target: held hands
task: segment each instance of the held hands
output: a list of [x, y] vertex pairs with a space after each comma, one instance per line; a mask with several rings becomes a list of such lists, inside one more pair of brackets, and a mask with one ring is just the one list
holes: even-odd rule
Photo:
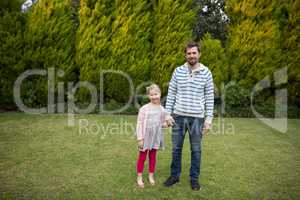
[[173, 118], [170, 114], [169, 116], [166, 116], [166, 121], [165, 122], [167, 126], [168, 127], [172, 126], [176, 123], [175, 122]]
[[162, 124], [162, 128], [168, 128], [169, 127], [166, 121]]

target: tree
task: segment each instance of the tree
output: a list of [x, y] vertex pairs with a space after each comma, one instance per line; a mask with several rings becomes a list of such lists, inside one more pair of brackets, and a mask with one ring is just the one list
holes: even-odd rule
[[[98, 89], [100, 86], [100, 74], [101, 70], [110, 69], [111, 67], [112, 50], [111, 33], [112, 32], [111, 25], [114, 18], [113, 14], [115, 7], [113, 1], [105, 0], [80, 0], [80, 6], [79, 17], [80, 23], [77, 34], [77, 43], [76, 47], [77, 51], [76, 58], [76, 62], [80, 69], [80, 81], [88, 81], [95, 85]], [[84, 102], [88, 100], [89, 98], [87, 91], [83, 89], [79, 93], [79, 97], [80, 101]]]
[[283, 56], [283, 61], [282, 66], [286, 66], [288, 69], [288, 83], [287, 88], [288, 86], [289, 102], [290, 104], [294, 104], [300, 106], [300, 94], [299, 90], [300, 86], [300, 15], [299, 11], [300, 7], [300, 0], [290, 0], [288, 1], [284, 1], [280, 10], [281, 16], [282, 34], [281, 35], [282, 46]]
[[[19, 67], [22, 72], [28, 69], [46, 69], [54, 67], [56, 70], [60, 69], [66, 72], [61, 80], [67, 81], [76, 80], [76, 67], [74, 63], [75, 48], [75, 37], [74, 24], [71, 15], [72, 9], [71, 4], [71, 0], [58, 1], [44, 0], [39, 0], [30, 10], [28, 13], [27, 24], [24, 33], [24, 54]], [[36, 76], [26, 79], [23, 85], [22, 93], [24, 101], [29, 105], [45, 106], [47, 102], [47, 76]]]
[[[299, 66], [300, 56], [299, 58], [300, 47], [299, 43], [300, 33], [299, 21], [300, 22], [299, 8], [300, 3], [299, 0], [254, 1], [250, 0], [236, 0], [227, 2], [227, 12], [230, 18], [231, 23], [229, 29], [228, 40], [226, 46], [226, 53], [229, 59], [229, 64], [233, 80], [239, 80], [239, 83], [249, 88], [253, 87], [255, 83], [267, 76], [272, 77], [276, 71], [287, 67], [288, 73], [288, 83], [286, 84], [288, 91], [288, 99], [289, 105], [300, 105], [299, 97], [300, 97], [299, 89], [300, 85]], [[284, 85], [277, 85], [273, 81], [270, 87], [260, 94], [261, 97], [274, 102], [274, 93], [278, 87], [284, 87]], [[265, 105], [268, 102], [264, 100], [260, 102]]]
[[220, 87], [222, 83], [226, 84], [229, 80], [228, 61], [225, 53], [225, 49], [221, 46], [221, 41], [217, 39], [213, 39], [207, 32], [207, 35], [206, 33], [201, 41], [201, 53], [200, 62], [207, 66], [211, 71], [213, 75], [214, 80], [214, 84], [218, 87]]
[[[92, 2], [81, 0], [80, 21], [80, 26], [78, 34], [78, 51], [77, 60], [80, 66], [80, 80], [87, 80], [99, 87], [100, 75], [105, 70], [118, 70], [124, 72], [129, 75], [135, 86], [136, 86], [145, 80], [149, 72], [151, 49], [150, 41], [151, 31], [151, 16], [148, 10], [149, 4], [144, 0], [125, 1], [119, 0], [113, 1], [96, 1]], [[113, 99], [119, 102], [127, 102], [130, 89], [126, 78], [116, 74], [111, 73], [105, 75], [104, 90], [105, 100]]]
[[[112, 25], [112, 57], [111, 68], [113, 69], [120, 70], [128, 74], [132, 80], [134, 85], [137, 86], [149, 77], [149, 73], [151, 50], [151, 45], [150, 41], [152, 32], [151, 12], [149, 10], [149, 3], [144, 0], [135, 0], [131, 1], [117, 0], [116, 3], [115, 19]], [[109, 83], [111, 84], [107, 91], [107, 95], [118, 101], [124, 102], [128, 100], [129, 96], [129, 86], [127, 80], [123, 77], [117, 77], [113, 75], [110, 79]]]
[[221, 40], [223, 45], [225, 43], [227, 30], [227, 25], [229, 21], [228, 17], [225, 13], [225, 0], [194, 0], [194, 4], [200, 8], [195, 12], [197, 12], [197, 16], [195, 22], [195, 24], [193, 30], [195, 40], [198, 41], [202, 39], [206, 33], [210, 34], [212, 38]]
[[6, 0], [8, 1], [0, 1], [0, 13], [5, 11], [6, 12], [20, 12], [21, 10], [21, 6], [23, 2], [22, 0], [8, 0], [10, 1]]
[[275, 10], [277, 4], [270, 0], [266, 1], [260, 1], [244, 0], [242, 1], [234, 1], [228, 2], [227, 7], [231, 22], [229, 29], [228, 40], [226, 45], [227, 55], [228, 56], [231, 75], [231, 80], [237, 80], [246, 87], [251, 87], [266, 76], [271, 74], [280, 67], [281, 59], [281, 52], [279, 42], [279, 27], [276, 19], [271, 17]]
[[21, 10], [16, 7], [20, 5], [17, 1], [9, 1], [13, 6], [9, 5], [1, 7], [0, 14], [0, 78], [0, 104], [1, 108], [10, 109], [16, 106], [14, 105], [13, 92], [13, 87], [16, 76], [21, 73], [19, 67], [19, 63], [23, 56], [23, 49], [24, 45], [23, 40], [23, 34], [26, 23], [26, 19], [23, 13], [19, 12]]

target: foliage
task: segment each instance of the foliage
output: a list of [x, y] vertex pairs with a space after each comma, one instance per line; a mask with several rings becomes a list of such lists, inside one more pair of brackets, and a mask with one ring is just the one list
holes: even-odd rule
[[200, 6], [198, 10], [196, 10], [197, 15], [194, 26], [193, 31], [195, 40], [198, 41], [202, 39], [206, 33], [209, 33], [214, 39], [218, 39], [224, 44], [226, 40], [227, 28], [228, 22], [229, 24], [229, 20], [225, 12], [225, 0], [195, 0], [194, 3], [196, 6]]
[[[184, 47], [186, 43], [194, 38], [202, 46], [200, 61], [212, 71], [216, 88], [216, 97], [220, 99], [221, 89], [233, 81], [242, 89], [232, 90], [228, 104], [231, 109], [248, 105], [247, 99], [254, 85], [266, 77], [270, 78], [271, 84], [269, 89], [258, 94], [262, 97], [257, 99], [259, 105], [272, 97], [277, 89], [287, 87], [289, 106], [299, 107], [300, 103], [300, 52], [300, 29], [299, 0], [268, 0], [264, 1], [254, 0], [235, 0], [231, 1], [217, 0], [195, 0], [179, 1], [163, 0], [159, 1], [137, 0], [128, 1], [122, 0], [39, 0], [25, 13], [21, 13], [20, 8], [23, 1], [13, 0], [0, 2], [0, 108], [6, 108], [15, 107], [13, 96], [13, 85], [18, 76], [27, 70], [34, 69], [48, 70], [53, 67], [60, 77], [56, 73], [55, 88], [57, 92], [57, 81], [63, 81], [66, 90], [67, 82], [89, 81], [97, 90], [97, 94], [104, 94], [96, 100], [103, 99], [103, 104], [110, 104], [115, 101], [117, 106], [127, 103], [131, 94], [130, 87], [140, 89], [132, 92], [142, 93], [146, 83], [155, 82], [162, 88], [162, 97], [166, 96], [167, 87], [174, 69], [185, 62]], [[48, 83], [46, 76], [30, 76], [22, 83], [22, 98], [26, 105], [33, 107], [45, 106], [47, 102]], [[81, 105], [88, 105], [91, 96], [86, 88], [80, 88], [74, 99]], [[287, 68], [288, 81], [278, 85], [274, 80], [274, 74], [285, 67]], [[104, 75], [104, 84], [100, 85], [100, 74], [108, 70], [121, 72], [122, 75], [110, 72]], [[133, 85], [129, 85], [126, 75], [132, 80]], [[59, 71], [64, 71], [63, 76]]]

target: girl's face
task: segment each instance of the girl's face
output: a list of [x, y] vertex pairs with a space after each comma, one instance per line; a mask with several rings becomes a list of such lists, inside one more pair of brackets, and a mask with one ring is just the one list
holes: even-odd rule
[[161, 95], [160, 92], [154, 89], [152, 89], [151, 91], [150, 89], [148, 96], [150, 100], [151, 103], [156, 104], [160, 104], [160, 99]]

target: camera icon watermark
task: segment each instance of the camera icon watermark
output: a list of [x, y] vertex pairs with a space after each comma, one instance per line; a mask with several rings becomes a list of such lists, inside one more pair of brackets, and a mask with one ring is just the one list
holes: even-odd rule
[[[271, 76], [269, 75], [264, 78], [264, 79], [260, 81], [253, 87], [251, 95], [251, 109], [253, 113], [256, 117], [258, 119], [268, 126], [282, 133], [286, 133], [288, 129], [287, 120], [288, 115], [287, 110], [288, 105], [287, 96], [287, 88], [276, 89], [275, 92], [275, 109], [274, 118], [267, 118], [255, 110], [253, 103], [254, 95], [260, 92], [264, 90], [262, 89], [270, 88], [271, 86]], [[287, 83], [288, 82], [287, 73], [287, 67], [277, 70], [273, 75], [273, 79], [276, 87]]]

